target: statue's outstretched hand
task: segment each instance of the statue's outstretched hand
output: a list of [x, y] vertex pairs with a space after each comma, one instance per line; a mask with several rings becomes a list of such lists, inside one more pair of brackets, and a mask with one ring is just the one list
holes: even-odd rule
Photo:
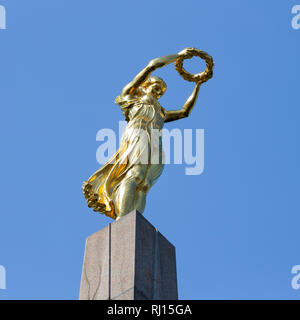
[[194, 48], [190, 47], [186, 48], [182, 50], [178, 53], [178, 56], [182, 56], [186, 57], [189, 56], [193, 56], [193, 52]]

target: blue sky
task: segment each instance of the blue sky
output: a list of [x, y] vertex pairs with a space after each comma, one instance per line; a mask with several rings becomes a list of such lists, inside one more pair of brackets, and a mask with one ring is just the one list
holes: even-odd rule
[[[185, 176], [185, 165], [168, 165], [156, 185], [148, 194], [145, 217], [176, 246], [179, 299], [300, 299], [300, 291], [291, 288], [292, 266], [300, 264], [299, 235], [299, 162], [299, 70], [300, 30], [294, 30], [291, 25], [293, 7], [298, 1], [241, 1], [237, 0], [217, 1], [142, 1], [0, 0], [7, 10], [7, 30], [0, 30], [1, 179], [0, 226], [0, 263], [7, 271], [7, 290], [0, 290], [0, 299], [78, 299], [85, 238], [110, 223], [111, 219], [94, 213], [87, 207], [81, 192], [81, 183], [99, 167], [95, 156], [99, 143], [95, 138], [98, 130], [104, 128], [118, 129], [118, 121], [123, 119], [121, 112], [114, 102], [122, 87], [153, 58], [174, 53], [191, 46], [207, 51], [215, 60], [214, 78], [202, 86], [197, 103], [190, 118], [167, 124], [166, 128], [205, 129], [205, 170], [200, 176]], [[168, 83], [168, 90], [160, 103], [166, 108], [180, 108], [194, 87], [179, 77], [172, 64], [156, 72]], [[195, 60], [184, 65], [195, 73], [204, 65]]]

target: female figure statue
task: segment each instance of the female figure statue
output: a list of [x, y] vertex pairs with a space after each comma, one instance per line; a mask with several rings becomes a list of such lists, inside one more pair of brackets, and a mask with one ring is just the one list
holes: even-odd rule
[[[197, 49], [187, 48], [176, 54], [166, 56], [152, 60], [130, 83], [125, 86], [115, 102], [120, 106], [128, 123], [122, 137], [120, 147], [110, 160], [90, 177], [83, 185], [83, 192], [88, 204], [94, 211], [102, 213], [117, 220], [135, 209], [143, 213], [145, 206], [147, 192], [155, 183], [163, 171], [161, 139], [151, 140], [153, 130], [161, 130], [165, 122], [175, 121], [189, 116], [195, 104], [201, 84], [212, 77], [212, 68], [201, 73], [192, 93], [181, 110], [167, 111], [159, 104], [158, 100], [165, 92], [167, 87], [165, 82], [159, 77], [151, 76], [152, 71], [177, 61], [177, 70], [183, 75], [178, 68], [178, 64], [182, 63], [183, 59], [192, 57]], [[159, 156], [160, 161], [152, 162], [150, 155], [156, 152]]]

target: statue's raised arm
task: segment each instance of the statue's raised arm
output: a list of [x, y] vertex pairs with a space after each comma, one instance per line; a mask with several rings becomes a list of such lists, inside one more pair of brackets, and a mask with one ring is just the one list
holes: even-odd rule
[[169, 122], [181, 119], [189, 116], [195, 104], [198, 97], [199, 90], [202, 83], [196, 83], [195, 87], [192, 93], [182, 108], [183, 109], [177, 110], [172, 110], [166, 111], [166, 115], [165, 122]]
[[158, 58], [151, 60], [145, 68], [137, 74], [135, 78], [125, 86], [122, 90], [120, 97], [121, 98], [128, 95], [134, 94], [135, 92], [140, 86], [143, 83], [148, 79], [152, 72], [159, 68], [160, 68], [169, 64], [176, 61], [179, 58], [188, 54], [192, 48], [187, 48], [183, 50], [176, 54], [169, 55]]
[[[171, 110], [166, 112], [165, 122], [175, 121], [189, 116], [196, 102], [201, 84], [209, 80], [213, 75], [213, 70], [214, 64], [213, 60], [211, 56], [205, 52], [194, 48], [187, 48], [181, 52], [180, 56], [175, 63], [175, 67], [178, 72], [184, 79], [188, 81], [195, 82], [195, 87], [192, 93], [184, 105], [180, 110]], [[189, 59], [194, 56], [198, 56], [205, 60], [207, 67], [205, 71], [194, 75], [187, 72], [183, 67], [183, 59]]]

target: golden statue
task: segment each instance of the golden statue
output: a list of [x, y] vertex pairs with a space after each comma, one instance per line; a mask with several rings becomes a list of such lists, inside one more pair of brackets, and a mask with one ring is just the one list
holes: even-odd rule
[[[210, 79], [213, 74], [213, 59], [206, 52], [193, 48], [187, 48], [176, 54], [153, 59], [130, 83], [125, 86], [115, 101], [121, 108], [128, 123], [121, 139], [120, 147], [110, 160], [83, 183], [83, 192], [88, 204], [94, 211], [99, 212], [117, 220], [135, 209], [143, 213], [145, 206], [147, 192], [155, 183], [163, 171], [164, 165], [161, 160], [163, 156], [161, 139], [151, 140], [151, 130], [161, 131], [165, 122], [178, 120], [189, 116], [195, 104], [201, 84]], [[195, 82], [195, 88], [181, 110], [168, 111], [159, 104], [158, 100], [165, 92], [167, 87], [165, 82], [159, 77], [151, 76], [152, 72], [175, 61], [175, 68], [184, 79]], [[195, 75], [189, 74], [183, 67], [183, 60], [198, 56], [206, 61], [207, 70]], [[153, 163], [150, 156], [154, 149], [159, 155], [160, 161]]]

